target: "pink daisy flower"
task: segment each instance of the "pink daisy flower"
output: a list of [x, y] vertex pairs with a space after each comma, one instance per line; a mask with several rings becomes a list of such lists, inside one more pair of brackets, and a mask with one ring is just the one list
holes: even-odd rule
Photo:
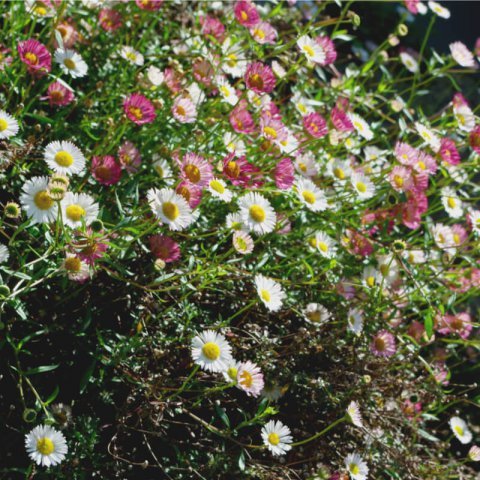
[[182, 88], [181, 79], [181, 75], [172, 68], [166, 68], [164, 72], [164, 82], [172, 93], [176, 93], [180, 92]]
[[385, 330], [380, 330], [375, 336], [370, 346], [371, 351], [374, 355], [379, 356], [386, 358], [390, 357], [395, 354], [396, 350], [396, 346], [395, 337], [389, 332]]
[[344, 110], [336, 106], [332, 110], [330, 116], [332, 123], [337, 130], [343, 132], [353, 131], [354, 127], [352, 123], [345, 110]]
[[458, 92], [456, 93], [455, 93], [452, 99], [452, 101], [454, 108], [458, 108], [462, 106], [466, 106], [469, 107], [469, 103], [462, 93]]
[[195, 60], [192, 67], [192, 72], [195, 79], [196, 80], [206, 86], [211, 86], [215, 77], [215, 71], [211, 63], [207, 59], [203, 58], [198, 58], [200, 59]]
[[125, 141], [120, 147], [118, 152], [118, 156], [121, 166], [129, 172], [131, 173], [136, 172], [141, 162], [141, 158], [140, 153], [133, 143], [129, 141]]
[[456, 246], [460, 246], [463, 245], [468, 238], [468, 234], [464, 227], [460, 224], [454, 224], [451, 228], [453, 235], [453, 240]]
[[48, 99], [50, 106], [65, 106], [71, 103], [75, 98], [72, 90], [69, 89], [59, 82], [55, 81], [49, 85], [47, 90], [47, 94], [46, 98]]
[[158, 234], [160, 235], [154, 235], [149, 238], [150, 249], [155, 258], [163, 260], [166, 263], [170, 263], [180, 259], [181, 255], [179, 244], [167, 236]]
[[441, 157], [443, 161], [451, 165], [458, 165], [460, 162], [460, 155], [453, 140], [449, 138], [442, 138], [441, 143], [440, 151], [439, 152]]
[[0, 45], [0, 71], [4, 71], [5, 67], [11, 65], [13, 58], [10, 54], [11, 53], [11, 49], [4, 46], [5, 45]]
[[232, 127], [237, 133], [245, 133], [247, 134], [255, 132], [255, 126], [254, 121], [252, 116], [244, 106], [243, 107], [240, 101], [240, 105], [233, 109], [229, 116], [229, 120]]
[[75, 240], [73, 245], [77, 255], [80, 259], [89, 265], [93, 266], [97, 260], [103, 257], [108, 248], [108, 244], [104, 243], [108, 237], [101, 235], [95, 234], [92, 229], [88, 226], [86, 233], [79, 231], [75, 231]]
[[259, 168], [251, 164], [246, 160], [246, 155], [235, 159], [235, 155], [233, 153], [226, 156], [223, 161], [223, 173], [234, 185], [249, 188], [257, 188], [263, 184], [261, 173]]
[[186, 153], [183, 157], [180, 167], [181, 172], [180, 176], [183, 180], [192, 184], [198, 187], [204, 187], [208, 185], [213, 176], [213, 168], [209, 162], [201, 156], [194, 153]]
[[248, 65], [244, 78], [247, 88], [258, 94], [267, 93], [271, 93], [275, 87], [276, 79], [270, 67], [260, 62], [255, 62]]
[[197, 111], [195, 106], [193, 102], [189, 98], [183, 97], [177, 97], [174, 102], [172, 108], [172, 113], [175, 119], [181, 123], [192, 123], [196, 121], [197, 115]]
[[408, 144], [400, 142], [397, 142], [395, 146], [394, 153], [395, 157], [401, 164], [411, 166], [415, 161], [418, 156], [418, 151], [413, 147]]
[[327, 125], [325, 120], [319, 113], [313, 112], [303, 117], [303, 125], [305, 129], [309, 134], [315, 138], [320, 138], [328, 134], [328, 130]]
[[250, 28], [250, 33], [255, 41], [260, 44], [275, 44], [278, 35], [277, 32], [270, 23], [261, 21], [254, 26]]
[[155, 11], [159, 10], [163, 2], [163, 0], [135, 0], [135, 2], [140, 9], [150, 11]]
[[286, 140], [288, 136], [288, 133], [285, 126], [279, 117], [275, 116], [267, 115], [262, 114], [260, 120], [260, 129], [263, 135], [266, 139], [271, 140], [275, 143], [279, 143]]
[[412, 176], [413, 184], [410, 188], [413, 193], [421, 193], [426, 191], [428, 187], [429, 183], [429, 177], [428, 173], [423, 171], [419, 172], [412, 171]]
[[418, 151], [418, 155], [416, 159], [413, 164], [414, 169], [419, 172], [426, 172], [429, 174], [435, 174], [437, 170], [437, 164], [434, 158], [430, 155], [422, 151]]
[[43, 44], [33, 38], [28, 40], [19, 42], [17, 48], [21, 61], [26, 65], [28, 70], [30, 73], [45, 74], [51, 71], [51, 54]]
[[241, 0], [236, 2], [234, 9], [234, 13], [237, 20], [240, 24], [246, 27], [251, 27], [257, 24], [261, 20], [255, 6], [249, 1]]
[[223, 43], [225, 36], [225, 27], [220, 20], [214, 17], [208, 15], [206, 16], [201, 16], [199, 20], [202, 27], [202, 31], [203, 35], [208, 36], [213, 36], [219, 43]]
[[[63, 44], [65, 48], [69, 48], [73, 47], [78, 40], [79, 36], [77, 31], [74, 26], [66, 22], [62, 22], [54, 29], [59, 32], [62, 38]], [[59, 49], [59, 45], [55, 38], [54, 47]]]
[[406, 7], [409, 11], [411, 13], [414, 15], [418, 14], [418, 4], [420, 0], [404, 0], [405, 5]]
[[451, 315], [447, 314], [442, 317], [440, 321], [439, 330], [438, 328], [439, 333], [446, 335], [449, 334], [457, 334], [461, 338], [465, 339], [469, 337], [473, 328], [470, 315], [466, 312], [462, 312], [455, 315]]
[[128, 118], [137, 125], [141, 125], [151, 123], [155, 120], [156, 116], [155, 110], [153, 104], [145, 97], [143, 95], [134, 93], [125, 98], [124, 103], [123, 101], [124, 110]]
[[325, 60], [320, 64], [324, 66], [329, 65], [334, 63], [337, 57], [337, 53], [333, 41], [327, 36], [318, 36], [314, 41], [322, 48], [325, 53]]
[[105, 8], [100, 10], [99, 15], [99, 21], [101, 28], [107, 31], [114, 31], [122, 26], [122, 15], [117, 11], [109, 8]]
[[113, 156], [108, 155], [106, 156], [94, 156], [92, 159], [92, 165], [91, 169], [94, 177], [98, 182], [104, 185], [110, 186], [116, 183], [120, 180], [121, 176], [121, 167], [118, 165]]
[[399, 192], [403, 192], [407, 191], [411, 189], [413, 185], [413, 181], [410, 169], [404, 166], [400, 166], [396, 165], [392, 170], [389, 175], [389, 181], [392, 186], [395, 190]]
[[264, 378], [260, 368], [255, 364], [249, 361], [240, 364], [237, 371], [237, 386], [246, 392], [248, 396], [258, 397], [263, 389], [264, 385]]
[[290, 158], [284, 158], [278, 162], [275, 168], [274, 173], [275, 183], [277, 188], [285, 190], [291, 188], [294, 182], [294, 171], [295, 171], [293, 163]]
[[191, 209], [196, 208], [199, 204], [201, 200], [202, 196], [202, 189], [199, 187], [187, 181], [181, 181], [177, 186], [175, 190], [180, 195], [187, 201]]
[[470, 133], [469, 138], [469, 142], [471, 147], [476, 153], [480, 155], [480, 125], [477, 125]]
[[409, 195], [407, 202], [403, 204], [402, 219], [403, 224], [407, 227], [411, 229], [416, 229], [420, 227], [421, 221], [421, 216], [428, 208], [428, 199], [424, 193], [417, 192], [415, 195]]

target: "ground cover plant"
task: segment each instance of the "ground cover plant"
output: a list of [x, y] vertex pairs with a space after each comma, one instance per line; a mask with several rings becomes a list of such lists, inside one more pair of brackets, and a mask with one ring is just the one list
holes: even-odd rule
[[389, 29], [378, 43], [364, 34], [377, 29], [369, 9], [380, 8], [373, 2], [218, 1], [206, 2], [29, 0], [1, 3], [0, 58], [0, 479], [332, 479], [477, 479], [480, 431], [478, 375], [479, 204], [480, 124], [478, 113], [478, 71], [480, 46], [454, 40], [446, 53], [429, 45], [429, 36], [449, 23], [449, 4], [412, 0], [387, 4]]

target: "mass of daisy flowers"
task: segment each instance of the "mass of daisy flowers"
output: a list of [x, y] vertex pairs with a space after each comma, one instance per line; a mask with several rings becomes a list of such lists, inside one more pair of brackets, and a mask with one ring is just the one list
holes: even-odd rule
[[[28, 0], [0, 3], [0, 440], [0, 479], [16, 480], [167, 479], [258, 480], [475, 479], [480, 471], [479, 305], [480, 171], [480, 39], [473, 45], [459, 37], [443, 50], [431, 45], [432, 33], [447, 31], [454, 11], [448, 2], [409, 0], [403, 2], [299, 1]], [[384, 24], [377, 21], [376, 8], [387, 11]]]

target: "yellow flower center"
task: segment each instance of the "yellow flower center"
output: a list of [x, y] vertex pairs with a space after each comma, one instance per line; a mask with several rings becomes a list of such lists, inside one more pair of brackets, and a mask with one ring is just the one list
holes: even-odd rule
[[228, 65], [233, 68], [234, 67], [237, 65], [237, 57], [234, 53], [230, 54], [226, 57], [229, 59], [227, 62]]
[[220, 89], [223, 95], [228, 98], [230, 95], [230, 91], [228, 87], [226, 86], [221, 86], [221, 88]]
[[423, 161], [419, 161], [417, 164], [418, 167], [423, 170], [426, 170], [426, 166], [424, 162]]
[[234, 161], [229, 161], [226, 167], [226, 171], [228, 174], [229, 175], [235, 178], [236, 178], [239, 176], [240, 172], [240, 168], [236, 162]]
[[365, 193], [367, 189], [365, 184], [362, 182], [357, 182], [356, 186], [358, 191], [362, 193]]
[[266, 216], [265, 210], [259, 205], [254, 205], [250, 206], [249, 211], [250, 216], [255, 222], [259, 223], [263, 222], [265, 220]]
[[64, 267], [68, 272], [75, 273], [79, 272], [81, 269], [81, 260], [77, 257], [69, 257], [65, 260], [64, 265]]
[[198, 167], [192, 164], [187, 164], [184, 168], [184, 172], [187, 177], [191, 182], [195, 184], [199, 182], [201, 178], [201, 176], [200, 171]]
[[316, 310], [316, 311], [306, 313], [309, 320], [315, 323], [318, 323], [321, 319], [321, 315], [320, 311]]
[[450, 208], [455, 208], [456, 204], [456, 202], [454, 198], [450, 197], [447, 199], [447, 203]]
[[212, 342], [208, 342], [203, 345], [202, 349], [202, 353], [210, 360], [215, 360], [219, 358], [220, 354], [220, 349], [219, 347], [216, 343]]
[[424, 131], [421, 134], [423, 138], [425, 138], [427, 140], [431, 140], [432, 137], [431, 136], [428, 132]]
[[457, 245], [460, 244], [460, 237], [458, 233], [454, 233], [453, 236], [454, 241]]
[[280, 438], [278, 434], [273, 432], [268, 435], [268, 439], [269, 443], [275, 446], [279, 444], [280, 442]]
[[256, 28], [253, 31], [253, 36], [263, 40], [265, 37], [266, 36], [264, 31], [262, 29]]
[[79, 205], [77, 204], [73, 204], [66, 207], [66, 216], [71, 220], [75, 222], [79, 222], [86, 214], [86, 211]]
[[339, 167], [336, 167], [333, 171], [335, 177], [341, 180], [345, 179], [345, 173], [343, 169]]
[[271, 297], [270, 293], [265, 289], [262, 289], [260, 293], [260, 295], [263, 300], [268, 303], [270, 301]]
[[358, 130], [363, 131], [364, 129], [364, 125], [361, 123], [357, 121], [352, 122], [354, 123], [355, 127], [357, 127]]
[[176, 109], [176, 113], [180, 116], [184, 116], [186, 115], [186, 111], [181, 105], [177, 105]]
[[321, 251], [325, 253], [328, 252], [328, 246], [325, 242], [319, 241], [318, 243], [317, 241], [317, 246]]
[[143, 118], [143, 114], [140, 108], [132, 106], [130, 106], [129, 109], [129, 113], [133, 116], [138, 120], [140, 120]]
[[126, 55], [127, 59], [132, 60], [130, 61], [135, 62], [137, 57], [135, 53], [133, 52], [128, 52]]
[[373, 276], [369, 276], [368, 278], [367, 276], [366, 282], [369, 287], [373, 287], [375, 284], [375, 278]]
[[299, 103], [298, 102], [297, 107], [300, 111], [302, 113], [306, 113], [307, 109], [305, 105], [303, 103]]
[[0, 133], [8, 128], [8, 123], [5, 119], [1, 118], [0, 119]]
[[239, 383], [243, 386], [247, 388], [249, 388], [251, 387], [253, 383], [253, 378], [252, 376], [249, 372], [245, 371], [244, 370], [240, 376], [240, 381]]
[[274, 139], [278, 138], [277, 137], [277, 133], [276, 130], [271, 127], [268, 127], [268, 126], [264, 128], [264, 134], [273, 138]]
[[311, 57], [314, 56], [315, 53], [312, 47], [308, 45], [304, 45], [303, 47], [303, 51], [309, 56]]
[[313, 192], [307, 190], [302, 192], [302, 195], [305, 201], [309, 204], [314, 204], [315, 202], [315, 196]]
[[462, 427], [458, 425], [457, 424], [454, 428], [455, 432], [460, 436], [463, 436], [464, 435], [464, 431]]
[[264, 82], [261, 76], [260, 75], [255, 73], [256, 74], [251, 75], [249, 79], [252, 86], [259, 89], [260, 90], [262, 90], [264, 86]]
[[210, 180], [210, 187], [215, 191], [221, 194], [222, 194], [225, 192], [225, 188], [220, 181], [216, 180], [212, 180], [211, 182]]
[[43, 437], [39, 439], [38, 438], [36, 447], [38, 452], [39, 452], [43, 455], [47, 456], [53, 453], [55, 449], [55, 447], [51, 439], [50, 439], [46, 437]]
[[76, 68], [76, 64], [71, 58], [68, 58], [64, 59], [64, 65], [70, 70], [74, 70]]
[[35, 13], [41, 16], [45, 16], [47, 13], [47, 12], [46, 8], [40, 5], [39, 5], [34, 8], [34, 13]]
[[227, 370], [227, 374], [232, 380], [236, 380], [237, 376], [237, 372], [238, 372], [237, 368], [233, 367], [231, 367]]
[[164, 215], [170, 220], [173, 221], [178, 217], [180, 213], [179, 209], [177, 205], [171, 202], [164, 202], [162, 206], [162, 210]]
[[28, 52], [25, 54], [25, 58], [29, 61], [30, 64], [37, 65], [38, 63], [38, 59], [37, 55], [32, 52]]
[[162, 167], [160, 166], [155, 166], [155, 169], [158, 175], [162, 178], [164, 177], [164, 171]]
[[241, 17], [243, 21], [246, 21], [248, 18], [248, 16], [246, 12], [245, 11], [241, 11]]
[[55, 155], [54, 159], [58, 165], [62, 166], [63, 167], [67, 167], [71, 166], [74, 160], [72, 155], [69, 153], [65, 151], [60, 151]]
[[34, 202], [37, 208], [41, 210], [49, 210], [52, 206], [54, 202], [50, 196], [47, 191], [40, 191], [35, 194], [34, 198]]
[[402, 187], [404, 183], [404, 182], [403, 178], [399, 175], [394, 175], [393, 179], [395, 184], [399, 187]]
[[457, 114], [457, 119], [459, 123], [463, 126], [464, 126], [466, 122], [465, 117], [461, 114]]
[[354, 463], [351, 463], [349, 466], [349, 468], [350, 472], [354, 475], [358, 475], [358, 474], [360, 470], [358, 465]]
[[238, 249], [238, 250], [243, 251], [247, 249], [247, 244], [243, 238], [239, 237], [237, 238], [236, 239], [236, 245]]

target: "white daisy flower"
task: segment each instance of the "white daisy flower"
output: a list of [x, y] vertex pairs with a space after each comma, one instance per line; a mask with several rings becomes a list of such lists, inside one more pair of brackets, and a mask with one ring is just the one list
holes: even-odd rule
[[240, 363], [236, 361], [232, 358], [232, 359], [228, 366], [222, 373], [226, 382], [230, 383], [237, 382], [237, 377], [238, 369], [240, 365]]
[[351, 177], [351, 183], [359, 197], [362, 199], [368, 199], [372, 197], [375, 193], [375, 187], [371, 180], [364, 175], [360, 173], [354, 173]]
[[224, 135], [223, 139], [225, 147], [229, 153], [234, 153], [236, 157], [241, 157], [246, 153], [246, 149], [244, 141], [235, 136], [232, 132], [227, 131]]
[[349, 310], [347, 318], [348, 318], [347, 325], [348, 330], [354, 333], [358, 336], [360, 335], [363, 329], [363, 312], [358, 309], [354, 308]]
[[337, 181], [344, 181], [350, 177], [352, 170], [350, 166], [350, 162], [347, 160], [342, 161], [337, 159], [328, 163], [328, 173]]
[[74, 228], [80, 227], [84, 224], [88, 226], [97, 218], [99, 211], [99, 206], [90, 195], [83, 193], [79, 193], [67, 192], [61, 202], [62, 214], [64, 224]]
[[404, 255], [407, 261], [411, 264], [420, 264], [425, 263], [427, 259], [426, 258], [425, 252], [421, 250], [404, 250]]
[[46, 147], [44, 153], [44, 159], [50, 169], [61, 175], [69, 175], [81, 173], [85, 169], [86, 160], [80, 149], [74, 144], [68, 141], [52, 141]]
[[303, 154], [298, 156], [297, 156], [294, 163], [294, 167], [297, 172], [301, 175], [307, 178], [312, 177], [318, 174], [318, 169], [314, 158], [312, 152], [307, 152]]
[[442, 203], [448, 215], [452, 218], [459, 218], [463, 216], [463, 203], [458, 197], [455, 191], [451, 187], [447, 187], [442, 190], [442, 194], [441, 199], [442, 199]]
[[168, 184], [173, 183], [173, 175], [172, 170], [170, 166], [166, 160], [161, 158], [156, 154], [152, 157], [153, 163], [153, 167], [158, 176]]
[[256, 287], [258, 295], [266, 307], [271, 311], [278, 311], [282, 307], [283, 301], [286, 295], [282, 289], [281, 285], [275, 281], [260, 274], [257, 274], [254, 280]]
[[305, 56], [309, 62], [316, 63], [323, 63], [326, 58], [325, 53], [321, 46], [315, 42], [312, 38], [306, 35], [302, 35], [297, 41], [297, 45], [300, 50]]
[[451, 429], [457, 439], [463, 444], [467, 444], [471, 442], [472, 438], [472, 434], [464, 420], [457, 416], [450, 417], [449, 424]]
[[3, 110], [0, 110], [0, 139], [6, 139], [17, 134], [19, 130], [19, 125], [16, 119], [9, 114]]
[[401, 52], [399, 56], [400, 56], [400, 60], [401, 60], [406, 69], [412, 73], [416, 73], [419, 69], [419, 65], [417, 61], [413, 56], [406, 52]]
[[189, 205], [183, 196], [178, 194], [173, 189], [167, 188], [160, 189], [152, 188], [147, 193], [148, 200], [154, 214], [161, 222], [167, 224], [171, 230], [182, 230], [188, 227], [192, 222], [192, 211]]
[[192, 353], [192, 357], [195, 363], [205, 370], [212, 372], [222, 372], [228, 369], [234, 361], [231, 354], [231, 347], [228, 343], [223, 335], [212, 330], [207, 330], [193, 337], [191, 345]]
[[316, 303], [309, 303], [303, 311], [305, 318], [308, 322], [319, 326], [327, 322], [331, 317], [331, 313], [323, 305]]
[[435, 242], [438, 247], [453, 255], [454, 255], [456, 251], [454, 238], [452, 229], [448, 226], [443, 224], [435, 224], [432, 228], [432, 235]]
[[477, 232], [478, 233], [480, 233], [480, 211], [478, 210], [470, 210], [469, 213], [470, 219], [472, 226], [473, 230]]
[[428, 4], [429, 8], [440, 17], [445, 19], [449, 19], [451, 14], [450, 15], [450, 11], [438, 3], [434, 1], [429, 1]]
[[237, 386], [241, 389], [246, 392], [248, 396], [258, 397], [261, 393], [264, 387], [264, 380], [263, 375], [260, 368], [255, 364], [249, 361], [242, 363], [238, 366], [237, 375]]
[[315, 212], [327, 210], [328, 204], [324, 192], [317, 187], [310, 179], [300, 178], [295, 183], [295, 188], [297, 192], [297, 195], [301, 202], [310, 210]]
[[348, 455], [345, 459], [345, 465], [352, 480], [366, 480], [368, 475], [369, 469], [366, 463], [358, 453], [353, 453]]
[[66, 440], [62, 433], [47, 425], [39, 425], [25, 436], [25, 444], [27, 452], [32, 460], [39, 465], [42, 465], [48, 467], [60, 464], [64, 459], [68, 451]]
[[304, 116], [310, 113], [314, 112], [314, 109], [310, 104], [309, 100], [300, 93], [296, 91], [291, 100], [291, 101], [295, 106], [295, 107], [302, 116]]
[[284, 153], [288, 155], [293, 153], [297, 151], [299, 147], [299, 142], [295, 135], [287, 129], [287, 137], [283, 140], [279, 141], [277, 145], [282, 153]]
[[150, 83], [153, 87], [157, 87], [164, 83], [164, 73], [157, 67], [152, 65], [147, 68], [146, 73], [147, 78]]
[[219, 91], [223, 99], [229, 104], [233, 106], [237, 104], [238, 100], [238, 97], [235, 90], [229, 83], [225, 78], [219, 78], [216, 83]]
[[397, 281], [400, 275], [400, 269], [398, 261], [394, 257], [394, 256], [390, 254], [388, 255], [379, 255], [377, 258], [378, 268], [385, 282], [391, 285]]
[[230, 38], [227, 38], [222, 45], [222, 52], [224, 56], [222, 60], [221, 68], [225, 73], [230, 75], [235, 78], [243, 77], [247, 67], [247, 62], [245, 59], [245, 54], [242, 48], [238, 46], [231, 45], [231, 41]]
[[291, 449], [292, 438], [290, 429], [279, 421], [270, 420], [262, 429], [262, 438], [269, 451], [275, 456], [284, 454]]
[[62, 268], [66, 273], [69, 279], [72, 280], [82, 282], [86, 280], [90, 277], [90, 273], [88, 264], [82, 260], [75, 254], [67, 253], [66, 257], [62, 264]]
[[480, 449], [478, 446], [474, 445], [470, 448], [470, 449], [468, 453], [468, 457], [471, 461], [476, 462], [480, 461]]
[[449, 46], [451, 54], [453, 58], [460, 66], [467, 67], [475, 67], [476, 65], [474, 57], [471, 51], [469, 51], [467, 47], [461, 42], [457, 41], [450, 44]]
[[380, 285], [382, 281], [382, 276], [380, 272], [370, 265], [364, 268], [362, 274], [362, 278], [364, 285], [368, 288], [373, 288]]
[[328, 235], [323, 232], [317, 232], [315, 235], [315, 245], [318, 251], [323, 257], [328, 258], [333, 258], [336, 253], [336, 243]]
[[240, 213], [229, 213], [226, 218], [226, 225], [228, 229], [236, 231], [248, 231], [248, 230], [243, 223]]
[[240, 230], [234, 232], [232, 240], [233, 245], [236, 251], [241, 254], [247, 254], [252, 252], [254, 247], [254, 243], [252, 237], [246, 232]]
[[284, 78], [287, 73], [287, 72], [284, 68], [278, 61], [274, 60], [275, 61], [272, 61], [271, 67], [274, 74], [279, 78]]
[[348, 415], [350, 420], [353, 424], [354, 425], [360, 428], [364, 427], [363, 426], [362, 416], [358, 405], [356, 401], [351, 401], [346, 411]]
[[0, 263], [3, 263], [7, 261], [9, 257], [9, 252], [8, 247], [2, 244], [0, 244]]
[[368, 123], [361, 117], [357, 114], [353, 113], [348, 113], [348, 116], [358, 134], [367, 140], [371, 140], [374, 136], [372, 131]]
[[128, 61], [134, 65], [141, 66], [144, 64], [144, 56], [133, 48], [129, 46], [122, 46], [120, 52], [120, 56]]
[[274, 209], [264, 197], [258, 193], [250, 192], [245, 195], [239, 200], [240, 214], [242, 219], [242, 223], [250, 230], [258, 234], [263, 234], [271, 232], [274, 230], [276, 222], [276, 215]]
[[57, 219], [58, 209], [57, 204], [50, 196], [48, 192], [49, 181], [49, 177], [33, 177], [24, 184], [20, 198], [21, 204], [27, 215], [32, 220], [32, 224], [39, 223], [49, 223], [53, 222]]
[[209, 181], [208, 188], [212, 196], [219, 198], [227, 203], [231, 201], [233, 196], [232, 192], [228, 189], [225, 182], [221, 179], [215, 177]]
[[264, 386], [264, 388], [261, 393], [262, 397], [263, 397], [271, 401], [275, 402], [281, 398], [284, 394], [287, 388], [283, 388], [278, 385], [278, 384], [270, 382]]
[[461, 105], [453, 108], [454, 115], [458, 123], [458, 128], [463, 131], [470, 132], [475, 126], [476, 121], [475, 116], [471, 109], [466, 105]]
[[419, 134], [435, 152], [439, 151], [441, 144], [439, 137], [431, 130], [425, 126], [418, 122], [416, 122], [415, 125], [416, 129]]
[[55, 52], [54, 57], [55, 62], [59, 64], [63, 72], [68, 74], [74, 78], [79, 78], [84, 77], [87, 73], [88, 69], [87, 65], [80, 55], [74, 51], [69, 49], [65, 50], [61, 49], [57, 49]]

